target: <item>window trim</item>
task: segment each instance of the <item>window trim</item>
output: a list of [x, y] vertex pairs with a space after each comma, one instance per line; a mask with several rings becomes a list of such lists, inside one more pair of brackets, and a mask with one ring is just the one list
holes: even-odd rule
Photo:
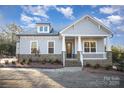
[[[83, 52], [86, 53], [97, 53], [97, 41], [95, 40], [84, 40], [83, 43]], [[88, 48], [90, 48], [89, 52], [85, 52], [85, 42], [95, 42], [96, 46], [96, 51], [95, 52], [91, 52], [91, 46]]]
[[32, 46], [31, 48], [32, 45], [32, 42], [36, 42], [37, 44], [37, 51], [38, 49], [38, 40], [31, 40], [30, 43], [30, 54], [32, 54], [31, 51]]
[[[49, 26], [45, 25], [47, 26], [42, 26], [43, 27], [43, 31], [40, 30], [40, 28], [41, 26], [39, 26], [37, 27], [38, 33], [49, 33]], [[45, 27], [47, 27], [47, 31], [44, 30]]]
[[[47, 40], [47, 54], [55, 54], [55, 40]], [[53, 53], [49, 53], [49, 42], [53, 42], [54, 44], [53, 43], [54, 47], [53, 46], [54, 50]]]
[[[40, 27], [39, 25], [39, 30], [40, 32], [45, 32], [44, 31], [44, 28], [45, 27], [41, 26]], [[41, 30], [41, 27], [42, 27], [43, 29], [42, 31]]]

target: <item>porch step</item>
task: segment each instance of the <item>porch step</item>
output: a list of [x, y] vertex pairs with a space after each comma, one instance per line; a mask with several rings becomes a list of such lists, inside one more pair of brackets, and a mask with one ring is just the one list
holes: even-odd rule
[[66, 59], [65, 62], [65, 66], [68, 67], [81, 67], [81, 62], [80, 62], [76, 59]]

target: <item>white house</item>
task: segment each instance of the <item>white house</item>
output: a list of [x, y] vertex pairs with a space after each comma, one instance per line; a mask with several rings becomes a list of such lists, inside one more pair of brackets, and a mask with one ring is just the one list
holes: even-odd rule
[[[61, 31], [57, 33], [56, 33], [49, 23], [40, 23], [36, 24], [36, 30], [34, 31], [27, 31], [17, 34], [18, 39], [17, 41], [16, 50], [16, 54], [21, 58], [25, 59], [30, 58], [34, 60], [36, 60], [40, 57], [41, 60], [45, 59], [50, 59], [54, 60], [57, 59], [62, 61], [64, 67], [65, 66], [82, 66], [86, 64], [90, 64], [92, 65], [99, 64], [103, 66], [108, 65], [110, 65], [112, 62], [111, 46], [110, 41], [111, 36], [112, 38], [112, 33], [109, 29], [109, 28], [94, 18], [88, 15], [86, 15], [78, 20], [72, 24], [68, 26]], [[35, 55], [37, 52], [39, 55], [40, 56]]]

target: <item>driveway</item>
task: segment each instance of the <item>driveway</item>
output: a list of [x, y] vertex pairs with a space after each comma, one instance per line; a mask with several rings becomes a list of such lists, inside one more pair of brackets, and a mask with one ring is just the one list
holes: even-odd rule
[[102, 71], [100, 72], [99, 70], [95, 71], [92, 71], [85, 69], [82, 71], [80, 67], [66, 67], [68, 68], [54, 69], [41, 69], [31, 68], [33, 69], [27, 68], [0, 68], [0, 87], [14, 87], [14, 88], [18, 87], [22, 87], [26, 88], [30, 87], [41, 88], [60, 88], [64, 87], [77, 88], [81, 88], [86, 87], [84, 88], [91, 87], [124, 87], [124, 73], [116, 72], [113, 73], [113, 71]]

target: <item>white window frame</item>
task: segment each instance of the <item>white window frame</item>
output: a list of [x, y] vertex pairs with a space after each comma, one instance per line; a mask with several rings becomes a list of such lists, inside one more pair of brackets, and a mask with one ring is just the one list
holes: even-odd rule
[[[97, 53], [97, 41], [95, 40], [84, 40], [83, 43], [83, 52], [86, 53]], [[91, 46], [88, 47], [90, 48], [89, 52], [85, 52], [85, 42], [95, 42], [96, 46], [96, 52], [91, 52]]]
[[[38, 26], [37, 29], [38, 27], [37, 31], [38, 29], [38, 33], [49, 33], [49, 26]], [[40, 31], [40, 27], [43, 27], [43, 31]], [[45, 27], [47, 27], [47, 31], [44, 30]]]
[[[44, 28], [43, 26], [40, 26], [39, 27], [39, 32], [40, 32], [44, 32]], [[43, 28], [43, 30], [41, 31], [41, 27]]]
[[[55, 40], [48, 40], [47, 43], [47, 54], [55, 54]], [[54, 48], [53, 46], [54, 50], [53, 53], [49, 53], [49, 42], [53, 42], [54, 44]]]
[[32, 54], [31, 51], [32, 46], [31, 48], [32, 45], [32, 42], [36, 42], [37, 44], [37, 51], [38, 49], [38, 40], [31, 40], [30, 43], [30, 54]]

